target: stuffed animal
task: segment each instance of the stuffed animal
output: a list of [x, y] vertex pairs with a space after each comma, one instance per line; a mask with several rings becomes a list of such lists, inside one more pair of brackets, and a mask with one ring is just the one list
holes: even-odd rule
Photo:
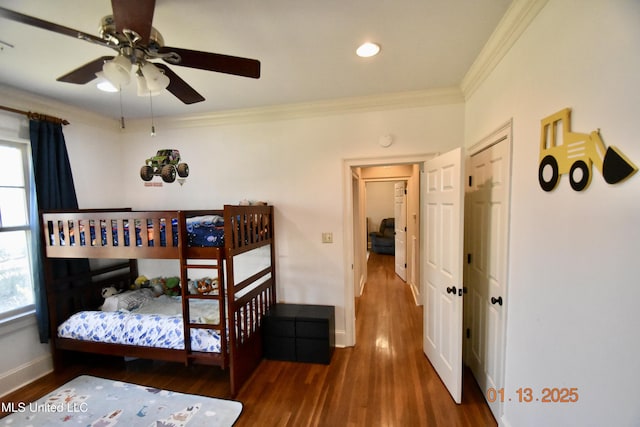
[[144, 287], [148, 287], [150, 286], [150, 282], [148, 278], [146, 276], [142, 275], [136, 278], [134, 282], [130, 287], [131, 290], [134, 290], [139, 289]]
[[212, 279], [207, 277], [197, 281], [197, 292], [202, 295], [217, 294], [217, 279]]
[[164, 288], [164, 293], [169, 296], [177, 296], [181, 294], [181, 290], [179, 285], [180, 283], [180, 278], [178, 277], [169, 277], [165, 279]]
[[108, 286], [110, 287], [104, 287], [101, 292], [102, 297], [106, 299], [107, 298], [111, 296], [115, 295], [121, 292], [114, 287], [112, 286]]
[[188, 293], [191, 294], [196, 294], [198, 293], [197, 286], [197, 280], [188, 279], [187, 285]]
[[[113, 286], [108, 286], [110, 287], [106, 287], [102, 288], [101, 295], [105, 300], [106, 303], [107, 298], [111, 297], [111, 296], [119, 294], [121, 291], [117, 289]], [[99, 307], [99, 310], [103, 310], [104, 306], [104, 304]]]
[[150, 281], [150, 287], [151, 287], [153, 291], [155, 296], [159, 296], [163, 294], [164, 294], [165, 285], [167, 280], [163, 277], [155, 277], [157, 278], [152, 278]]

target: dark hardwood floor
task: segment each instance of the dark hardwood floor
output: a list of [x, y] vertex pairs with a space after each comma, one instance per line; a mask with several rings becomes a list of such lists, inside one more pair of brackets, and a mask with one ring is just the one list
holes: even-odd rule
[[[394, 274], [393, 256], [371, 254], [368, 281], [364, 293], [356, 302], [357, 342], [356, 347], [336, 349], [330, 365], [322, 365], [264, 360], [236, 398], [244, 404], [243, 413], [235, 426], [461, 426], [496, 426], [482, 393], [469, 373], [465, 373], [463, 380], [463, 403], [457, 406], [422, 352], [422, 308], [415, 306], [409, 287]], [[61, 372], [52, 373], [7, 396], [2, 397], [2, 402], [25, 402], [35, 400], [80, 374], [88, 374], [183, 392], [229, 399], [228, 373], [216, 368], [137, 360], [124, 363], [118, 360], [83, 355], [82, 360]]]

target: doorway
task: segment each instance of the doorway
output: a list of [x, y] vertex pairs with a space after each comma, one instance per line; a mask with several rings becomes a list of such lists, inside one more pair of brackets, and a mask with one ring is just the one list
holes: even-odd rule
[[[406, 258], [407, 252], [413, 249], [407, 247], [407, 241], [406, 237], [408, 233], [407, 218], [407, 207], [408, 201], [407, 180], [415, 173], [413, 165], [407, 165], [403, 168], [407, 176], [388, 180], [387, 178], [365, 179], [366, 196], [365, 201], [365, 214], [367, 225], [368, 242], [369, 254], [375, 253], [393, 257], [395, 264], [395, 272], [403, 281], [407, 282], [406, 270], [414, 268], [409, 266]], [[364, 176], [371, 174], [368, 167], [362, 170]], [[388, 169], [383, 167], [383, 171]]]
[[[367, 236], [367, 223], [364, 208], [366, 179], [387, 179], [405, 180], [407, 188], [407, 251], [406, 255], [407, 271], [407, 281], [417, 305], [421, 305], [421, 291], [419, 282], [420, 238], [420, 173], [423, 163], [433, 157], [433, 153], [415, 156], [371, 159], [352, 159], [344, 161], [345, 193], [345, 209], [344, 213], [345, 231], [345, 252], [349, 268], [345, 269], [345, 329], [344, 333], [345, 345], [352, 346], [356, 345], [355, 326], [355, 297], [360, 294], [361, 287], [366, 281], [367, 246], [360, 244], [363, 236]], [[373, 175], [384, 173], [385, 175]]]
[[[408, 241], [414, 241], [419, 242], [420, 182], [420, 163], [360, 167], [360, 179], [365, 183], [365, 199], [364, 220], [367, 224], [369, 232], [379, 231], [381, 224], [387, 225], [387, 232], [392, 238], [385, 242], [385, 247], [371, 247], [372, 251], [381, 251], [386, 254], [394, 256], [396, 274], [411, 287], [416, 304], [421, 305], [420, 293], [418, 289], [419, 283], [414, 277], [419, 277], [416, 273], [419, 269], [419, 264], [415, 261], [419, 259], [415, 253], [419, 250], [417, 245], [407, 245]], [[392, 223], [388, 220], [393, 217]]]

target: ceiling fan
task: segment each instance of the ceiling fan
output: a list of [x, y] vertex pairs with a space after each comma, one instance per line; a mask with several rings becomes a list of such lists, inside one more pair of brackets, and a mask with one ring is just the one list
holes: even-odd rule
[[97, 78], [97, 74], [105, 77], [116, 86], [128, 83], [132, 68], [138, 81], [138, 93], [154, 94], [165, 88], [184, 103], [189, 104], [204, 101], [204, 97], [183, 80], [166, 65], [152, 60], [160, 59], [169, 64], [253, 78], [260, 78], [260, 64], [259, 60], [165, 46], [162, 36], [152, 25], [152, 21], [155, 7], [155, 0], [111, 0], [113, 14], [101, 18], [100, 37], [0, 7], [0, 16], [18, 22], [111, 48], [117, 52], [117, 56], [102, 56], [58, 78], [57, 81], [79, 84], [85, 84]]

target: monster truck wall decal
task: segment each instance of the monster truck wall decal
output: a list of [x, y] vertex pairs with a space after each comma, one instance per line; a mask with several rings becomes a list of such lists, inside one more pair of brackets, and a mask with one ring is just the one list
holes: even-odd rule
[[142, 180], [148, 182], [155, 176], [159, 175], [165, 183], [173, 183], [176, 179], [176, 175], [181, 178], [186, 178], [189, 174], [188, 164], [181, 162], [179, 150], [175, 149], [162, 149], [157, 151], [156, 155], [146, 160], [144, 165], [140, 170], [140, 176]]
[[606, 147], [600, 135], [599, 129], [588, 134], [571, 132], [571, 108], [566, 108], [541, 120], [540, 159], [538, 175], [539, 183], [542, 189], [548, 192], [555, 189], [562, 174], [568, 174], [571, 187], [576, 191], [581, 191], [587, 188], [591, 181], [592, 164], [600, 171], [607, 184], [613, 184], [623, 181], [635, 173], [639, 169], [623, 153], [613, 146]]

